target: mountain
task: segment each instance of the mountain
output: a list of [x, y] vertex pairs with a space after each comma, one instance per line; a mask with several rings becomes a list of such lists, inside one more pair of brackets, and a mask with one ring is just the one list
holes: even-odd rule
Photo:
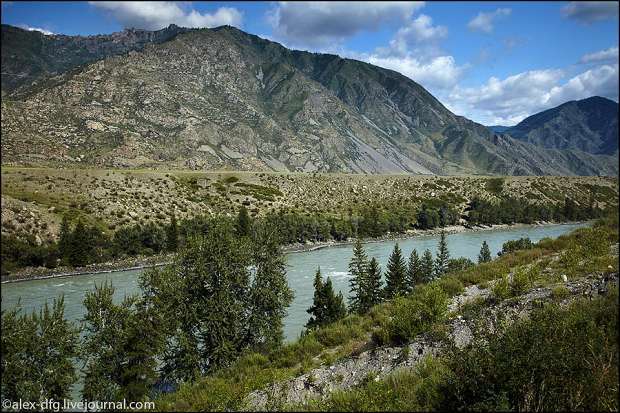
[[[143, 41], [140, 47], [123, 53], [93, 46], [104, 58], [86, 64], [67, 63], [67, 70], [55, 76], [39, 76], [36, 81], [8, 91], [2, 101], [2, 161], [6, 164], [37, 165], [91, 165], [95, 166], [346, 172], [374, 173], [403, 172], [427, 174], [578, 175], [617, 174], [618, 163], [615, 157], [587, 153], [577, 149], [542, 148], [503, 134], [494, 134], [484, 126], [452, 113], [419, 84], [396, 72], [338, 56], [289, 50], [278, 44], [227, 26], [216, 28], [177, 32], [164, 41]], [[5, 54], [15, 56], [23, 54], [20, 44], [11, 43]], [[141, 38], [154, 38], [156, 32], [141, 31]], [[28, 60], [38, 62], [32, 55]]]
[[551, 109], [538, 113], [527, 118], [515, 126], [509, 128], [503, 132], [517, 139], [547, 148], [562, 149], [577, 149], [591, 154], [618, 155], [618, 103], [603, 97], [595, 96], [586, 99], [575, 101], [570, 101]]
[[3, 95], [16, 89], [23, 85], [28, 85], [39, 78], [64, 72], [78, 66], [110, 56], [126, 53], [132, 50], [141, 50], [149, 43], [160, 43], [169, 40], [178, 34], [192, 30], [172, 25], [159, 31], [152, 31], [129, 29], [109, 35], [83, 36], [46, 35], [38, 31], [29, 31], [8, 25], [2, 24], [1, 39], [3, 45], [1, 55], [2, 79], [1, 83]]
[[507, 126], [495, 125], [494, 125], [486, 127], [492, 132], [495, 133], [504, 133], [507, 129], [511, 128]]

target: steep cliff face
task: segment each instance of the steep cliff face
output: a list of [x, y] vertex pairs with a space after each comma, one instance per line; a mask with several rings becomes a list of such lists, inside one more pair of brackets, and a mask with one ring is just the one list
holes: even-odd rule
[[[337, 56], [294, 51], [231, 27], [186, 31], [172, 27], [158, 32], [131, 32], [141, 40], [126, 41], [124, 47], [95, 47], [104, 58], [85, 65], [66, 63], [64, 72], [56, 76], [39, 76], [33, 84], [16, 89], [2, 101], [2, 159], [5, 164], [81, 164], [115, 166], [158, 166], [209, 169], [316, 171], [377, 173], [386, 172], [405, 172], [427, 174], [480, 173], [526, 175], [557, 174], [617, 174], [617, 162], [611, 157], [590, 155], [579, 150], [560, 150], [541, 148], [505, 135], [495, 135], [483, 126], [452, 113], [417, 83], [395, 72]], [[126, 39], [129, 31], [104, 37]], [[6, 56], [22, 53], [17, 45]]]

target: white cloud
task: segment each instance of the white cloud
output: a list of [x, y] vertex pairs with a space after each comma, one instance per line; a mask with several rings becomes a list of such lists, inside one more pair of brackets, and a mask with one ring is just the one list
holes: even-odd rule
[[90, 1], [91, 5], [107, 12], [126, 28], [137, 28], [151, 30], [156, 30], [164, 28], [171, 24], [175, 24], [184, 27], [213, 27], [227, 25], [242, 27], [242, 14], [237, 9], [228, 7], [221, 7], [213, 13], [201, 13], [193, 9], [188, 10], [181, 7], [179, 2], [135, 1]]
[[399, 29], [393, 39], [391, 40], [389, 49], [379, 49], [383, 54], [395, 54], [404, 55], [410, 50], [412, 46], [424, 45], [426, 48], [433, 47], [436, 42], [448, 36], [448, 29], [444, 26], [433, 26], [432, 18], [426, 15], [422, 14], [416, 18], [412, 20], [407, 24]]
[[619, 9], [617, 1], [574, 1], [561, 8], [561, 14], [565, 17], [577, 20], [579, 22], [588, 24], [597, 21], [614, 18], [618, 18]]
[[553, 69], [529, 71], [510, 76], [502, 80], [492, 77], [480, 87], [465, 88], [455, 87], [447, 97], [447, 106], [454, 109], [459, 113], [481, 123], [489, 125], [514, 125], [530, 115], [556, 106], [571, 100], [576, 100], [598, 95], [618, 100], [618, 64], [600, 66], [579, 74], [562, 83], [566, 75], [563, 70]]
[[396, 71], [408, 77], [434, 92], [451, 88], [456, 85], [465, 70], [466, 66], [458, 66], [452, 56], [439, 56], [426, 61], [422, 61], [410, 55], [403, 57], [383, 57], [376, 55], [370, 55], [365, 60], [371, 64]]
[[25, 30], [32, 31], [38, 31], [44, 34], [45, 35], [54, 35], [55, 33], [45, 29], [37, 27], [32, 27], [25, 24], [21, 24], [17, 26]]
[[406, 21], [412, 16], [413, 12], [423, 6], [425, 2], [361, 2], [357, 3], [337, 1], [331, 2], [280, 2], [269, 12], [269, 21], [273, 27], [274, 37], [292, 45], [319, 47], [342, 42], [347, 38], [353, 36], [362, 31], [376, 31], [383, 25], [397, 21]]
[[580, 60], [580, 63], [617, 63], [619, 58], [619, 51], [618, 47], [611, 47], [611, 48], [588, 54], [584, 55]]
[[510, 15], [512, 10], [509, 8], [499, 8], [494, 11], [487, 13], [481, 12], [468, 23], [468, 28], [473, 31], [480, 31], [486, 33], [491, 33], [494, 28], [493, 24], [495, 20], [501, 17], [508, 16]]

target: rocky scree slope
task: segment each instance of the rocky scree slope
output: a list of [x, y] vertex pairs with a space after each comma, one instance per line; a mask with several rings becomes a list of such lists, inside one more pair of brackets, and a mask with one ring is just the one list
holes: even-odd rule
[[[312, 171], [377, 173], [386, 172], [406, 172], [430, 174], [485, 173], [509, 175], [615, 175], [618, 160], [573, 149], [562, 150], [541, 148], [505, 135], [495, 135], [483, 126], [452, 113], [417, 83], [393, 71], [337, 56], [294, 51], [231, 27], [225, 26], [171, 35], [169, 41], [148, 43], [140, 50], [106, 58], [84, 66], [67, 66], [67, 71], [55, 77], [42, 78], [34, 85], [14, 91], [2, 101], [2, 161], [6, 164], [78, 164], [126, 167], [173, 167], [199, 169], [231, 168], [241, 170]], [[22, 50], [18, 47], [6, 55], [17, 56]]]

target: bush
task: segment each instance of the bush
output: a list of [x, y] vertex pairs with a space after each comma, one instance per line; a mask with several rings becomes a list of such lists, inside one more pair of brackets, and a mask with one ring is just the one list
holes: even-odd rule
[[503, 244], [501, 254], [504, 254], [516, 251], [518, 250], [529, 249], [533, 248], [533, 244], [529, 238], [520, 238], [522, 239], [508, 241]]
[[453, 411], [464, 410], [486, 410], [599, 411], [618, 410], [618, 294], [616, 286], [609, 295], [592, 300], [582, 299], [564, 308], [553, 303], [532, 312], [530, 317], [520, 319], [496, 335], [490, 334], [460, 350], [456, 349], [449, 355], [447, 364], [451, 371], [450, 378], [440, 385], [439, 392], [446, 396], [439, 410]]
[[395, 344], [401, 344], [409, 341], [419, 334], [430, 330], [433, 324], [443, 320], [447, 314], [448, 296], [441, 288], [438, 284], [423, 285], [418, 287], [413, 295], [408, 297], [400, 297], [395, 300], [391, 318], [383, 328], [385, 330], [377, 333], [376, 338], [388, 341]]

